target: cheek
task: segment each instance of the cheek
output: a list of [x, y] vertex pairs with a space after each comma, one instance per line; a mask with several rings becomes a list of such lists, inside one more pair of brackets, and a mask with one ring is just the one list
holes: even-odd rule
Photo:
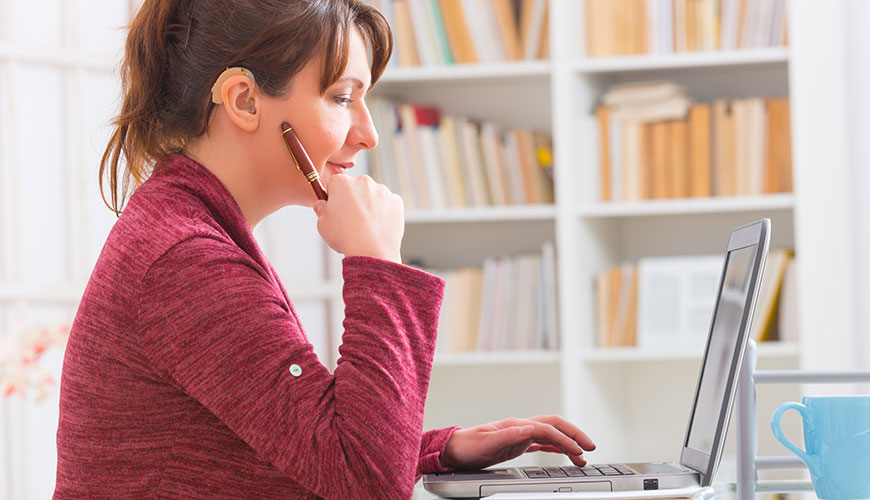
[[342, 148], [346, 140], [348, 128], [343, 124], [341, 119], [339, 118], [323, 124], [320, 128], [320, 135], [317, 140], [320, 146], [321, 162], [325, 162]]

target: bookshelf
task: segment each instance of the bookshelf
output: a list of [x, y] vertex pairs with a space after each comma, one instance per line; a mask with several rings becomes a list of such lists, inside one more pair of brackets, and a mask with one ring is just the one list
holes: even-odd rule
[[[789, 2], [789, 46], [719, 51], [584, 58], [584, 2], [549, 1], [550, 60], [389, 69], [372, 94], [437, 106], [444, 112], [482, 118], [510, 125], [527, 125], [552, 134], [555, 162], [555, 204], [551, 206], [494, 207], [408, 212], [403, 251], [406, 257], [418, 258], [435, 267], [478, 265], [483, 258], [532, 250], [545, 241], [554, 241], [557, 247], [559, 348], [557, 352], [483, 352], [436, 355], [427, 408], [425, 428], [452, 425], [473, 425], [500, 418], [559, 412], [578, 424], [600, 444], [591, 460], [673, 460], [678, 458], [701, 355], [700, 349], [670, 350], [596, 348], [594, 275], [610, 266], [648, 256], [721, 254], [731, 228], [765, 216], [772, 219], [771, 248], [792, 247], [798, 256], [798, 304], [801, 335], [799, 342], [773, 342], [759, 346], [760, 363], [763, 369], [829, 368], [848, 356], [852, 338], [852, 306], [832, 291], [850, 289], [853, 280], [846, 262], [829, 262], [827, 241], [848, 241], [848, 204], [836, 195], [847, 190], [843, 74], [842, 41], [823, 48], [814, 40], [833, 40], [842, 29], [843, 11], [830, 12], [808, 2]], [[732, 99], [753, 96], [788, 96], [791, 101], [792, 158], [794, 193], [747, 196], [604, 203], [599, 201], [598, 136], [594, 105], [610, 84], [668, 79], [683, 85], [692, 100]], [[778, 387], [758, 396], [772, 404], [800, 397], [801, 387]], [[521, 458], [524, 463], [561, 464], [559, 457], [539, 454]], [[759, 443], [761, 453], [780, 454], [777, 443], [762, 436]], [[832, 330], [837, 348], [811, 332]], [[766, 428], [767, 407], [761, 402], [759, 428]], [[735, 456], [730, 439], [724, 463]]]

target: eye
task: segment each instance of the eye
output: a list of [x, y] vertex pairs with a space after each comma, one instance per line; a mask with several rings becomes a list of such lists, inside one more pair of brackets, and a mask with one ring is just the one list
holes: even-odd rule
[[350, 96], [344, 95], [337, 95], [339, 96], [334, 96], [333, 98], [337, 104], [344, 107], [353, 102], [355, 102], [353, 100], [348, 97]]

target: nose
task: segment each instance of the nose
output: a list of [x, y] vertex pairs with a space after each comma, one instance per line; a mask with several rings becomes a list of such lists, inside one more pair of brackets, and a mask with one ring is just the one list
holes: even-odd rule
[[357, 148], [367, 150], [372, 149], [378, 144], [379, 138], [369, 111], [364, 101], [361, 101], [357, 113], [354, 114], [354, 122], [349, 133], [348, 142]]

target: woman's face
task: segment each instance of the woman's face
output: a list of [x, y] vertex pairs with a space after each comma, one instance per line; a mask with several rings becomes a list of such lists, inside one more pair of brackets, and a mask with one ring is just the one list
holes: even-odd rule
[[281, 189], [287, 192], [276, 193], [280, 205], [293, 204], [311, 206], [316, 199], [304, 175], [298, 172], [282, 140], [280, 124], [285, 121], [291, 125], [320, 175], [327, 190], [330, 178], [353, 167], [359, 152], [376, 146], [378, 138], [364, 99], [370, 85], [371, 71], [366, 52], [366, 44], [355, 27], [351, 32], [347, 67], [341, 77], [321, 94], [320, 83], [323, 62], [321, 58], [312, 59], [293, 79], [288, 93], [285, 97], [263, 99], [268, 105], [263, 107], [260, 127], [264, 127], [266, 135], [264, 140], [261, 161], [266, 164], [263, 189]]

